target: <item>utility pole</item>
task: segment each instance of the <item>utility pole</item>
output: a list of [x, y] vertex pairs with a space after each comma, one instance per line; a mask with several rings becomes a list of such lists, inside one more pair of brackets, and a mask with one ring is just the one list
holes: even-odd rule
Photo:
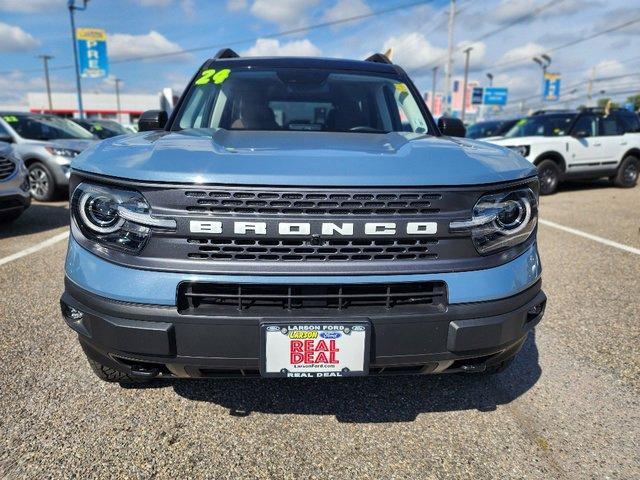
[[68, 0], [68, 7], [70, 15], [70, 18], [72, 37], [75, 65], [77, 92], [79, 116], [81, 119], [84, 118], [84, 113], [82, 101], [81, 81], [80, 77], [79, 62], [77, 48], [76, 29], [74, 15], [75, 10], [79, 10], [81, 11], [86, 9], [88, 0], [83, 0], [83, 6], [81, 7], [75, 5], [75, 0]]
[[43, 60], [44, 66], [45, 78], [47, 95], [48, 99], [48, 113], [52, 113], [52, 100], [50, 84], [49, 70], [48, 65], [48, 61], [54, 57], [50, 55], [45, 54], [37, 56]]
[[592, 96], [593, 85], [595, 76], [595, 65], [591, 70], [590, 76], [587, 88], [587, 106], [591, 106]]
[[453, 43], [455, 11], [455, 0], [450, 0], [450, 4], [448, 26], [448, 46], [447, 61], [445, 65], [445, 86], [444, 113], [451, 113], [451, 78], [452, 72], [453, 50]]
[[120, 124], [121, 118], [120, 111], [121, 113], [120, 94], [119, 85], [122, 80], [116, 77], [115, 79], [114, 77], [116, 96], [116, 102], [117, 106], [116, 115], [117, 120]]
[[436, 86], [437, 76], [438, 66], [434, 66], [432, 69], [433, 75], [432, 84], [431, 105], [431, 111], [435, 116], [435, 104]]
[[472, 45], [464, 50], [465, 56], [466, 54], [465, 63], [464, 73], [463, 90], [462, 105], [461, 118], [462, 122], [464, 122], [466, 110], [467, 92], [468, 76], [470, 53], [473, 48]]

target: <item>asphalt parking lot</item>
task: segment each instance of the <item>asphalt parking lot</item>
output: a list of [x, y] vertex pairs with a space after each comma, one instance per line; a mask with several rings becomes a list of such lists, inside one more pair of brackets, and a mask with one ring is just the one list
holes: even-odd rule
[[548, 222], [539, 227], [539, 242], [543, 263], [543, 285], [549, 298], [547, 314], [509, 370], [493, 377], [466, 375], [419, 377], [394, 377], [313, 381], [218, 380], [204, 381], [162, 381], [143, 388], [124, 388], [95, 379], [73, 334], [60, 318], [58, 300], [63, 289], [63, 266], [66, 244], [61, 240], [18, 259], [14, 255], [66, 231], [68, 212], [65, 202], [35, 204], [16, 224], [0, 227], [0, 277], [2, 296], [0, 307], [0, 475], [4, 478], [330, 478], [635, 478], [640, 478], [640, 254], [554, 227], [565, 226], [636, 249], [640, 249], [640, 187], [623, 191], [600, 182], [565, 186], [558, 194], [542, 199], [541, 218]]

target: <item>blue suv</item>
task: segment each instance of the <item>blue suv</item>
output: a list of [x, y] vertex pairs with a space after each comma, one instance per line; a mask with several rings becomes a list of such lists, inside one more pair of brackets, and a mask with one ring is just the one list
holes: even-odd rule
[[465, 130], [459, 120], [444, 117], [436, 124], [406, 72], [378, 53], [364, 61], [306, 58], [242, 58], [227, 48], [203, 64], [183, 94], [170, 118], [162, 111], [147, 111], [139, 122], [140, 133], [108, 139], [86, 150], [73, 161], [70, 180], [71, 228], [61, 309], [66, 323], [74, 329], [95, 373], [106, 381], [135, 382], [160, 377], [194, 378], [231, 376], [328, 377], [380, 374], [502, 371], [519, 351], [528, 333], [542, 318], [547, 299], [541, 289], [541, 268], [536, 242], [539, 185], [535, 167], [510, 149], [462, 138]]

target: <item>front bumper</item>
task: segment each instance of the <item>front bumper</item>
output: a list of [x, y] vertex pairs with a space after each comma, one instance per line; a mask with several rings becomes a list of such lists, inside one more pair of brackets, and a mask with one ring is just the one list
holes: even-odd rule
[[29, 191], [29, 186], [26, 171], [23, 167], [20, 167], [20, 171], [8, 179], [0, 183], [0, 213], [11, 213], [17, 211], [23, 211], [31, 205], [31, 197]]
[[[65, 292], [61, 299], [63, 315], [68, 325], [77, 332], [82, 346], [88, 356], [101, 363], [137, 376], [211, 377], [259, 374], [260, 324], [266, 321], [283, 321], [284, 317], [266, 317], [186, 316], [179, 314], [175, 307], [132, 304], [106, 299], [81, 288], [67, 278]], [[433, 373], [484, 370], [517, 353], [528, 333], [542, 318], [547, 300], [539, 282], [513, 296], [498, 300], [448, 305], [445, 312], [424, 314], [391, 314], [381, 309], [380, 313], [366, 318], [350, 316], [336, 312], [335, 321], [364, 320], [371, 323], [370, 374], [405, 373]], [[71, 319], [70, 307], [84, 313], [80, 320]], [[302, 315], [295, 318], [296, 323], [315, 320]]]

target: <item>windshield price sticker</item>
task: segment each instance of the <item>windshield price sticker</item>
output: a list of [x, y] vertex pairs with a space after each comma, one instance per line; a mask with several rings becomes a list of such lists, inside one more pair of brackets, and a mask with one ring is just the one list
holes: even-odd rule
[[223, 83], [229, 76], [232, 70], [228, 69], [224, 69], [217, 71], [214, 69], [207, 69], [202, 71], [199, 78], [196, 79], [195, 84], [198, 85], [205, 85], [210, 83], [219, 84]]
[[18, 118], [16, 116], [10, 115], [8, 115], [3, 117], [4, 120], [9, 123], [13, 123], [18, 122]]

